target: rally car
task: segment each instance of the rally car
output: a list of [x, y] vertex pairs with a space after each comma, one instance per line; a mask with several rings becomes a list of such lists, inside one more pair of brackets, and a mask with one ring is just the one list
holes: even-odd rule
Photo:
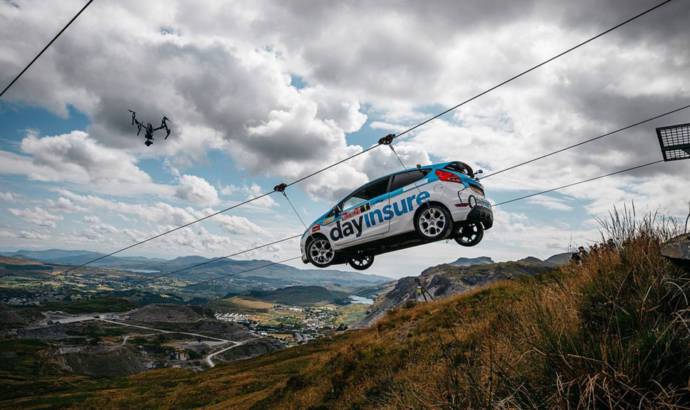
[[310, 225], [302, 237], [300, 245], [303, 262], [322, 268], [335, 264], [347, 263], [355, 269], [362, 270], [369, 268], [373, 263], [375, 255], [450, 238], [464, 246], [474, 246], [482, 240], [484, 231], [493, 226], [493, 215], [490, 203], [486, 200], [483, 187], [476, 178], [472, 168], [463, 162], [455, 161], [426, 166], [422, 166], [382, 177], [368, 183], [348, 195], [330, 210]]

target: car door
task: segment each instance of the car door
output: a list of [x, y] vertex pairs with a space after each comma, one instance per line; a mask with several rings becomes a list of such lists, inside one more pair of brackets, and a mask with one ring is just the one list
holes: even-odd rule
[[[393, 175], [389, 188], [390, 193], [389, 198], [393, 215], [390, 224], [389, 231], [391, 235], [396, 235], [414, 230], [413, 218], [416, 210], [419, 204], [416, 198], [428, 189], [423, 185], [427, 182], [425, 178], [430, 171], [426, 169], [417, 169], [403, 172]], [[408, 200], [412, 195], [416, 196], [413, 200]]]
[[389, 232], [390, 222], [390, 216], [386, 214], [384, 209], [390, 202], [388, 193], [389, 177], [385, 177], [374, 181], [360, 188], [351, 194], [340, 203], [341, 214], [336, 226], [331, 232], [331, 238], [336, 242], [338, 247], [347, 246], [363, 243], [380, 237]]

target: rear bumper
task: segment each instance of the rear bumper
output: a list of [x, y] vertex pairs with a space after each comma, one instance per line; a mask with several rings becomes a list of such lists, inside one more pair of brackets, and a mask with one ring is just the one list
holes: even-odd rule
[[483, 206], [478, 205], [471, 209], [467, 216], [467, 221], [472, 222], [477, 222], [482, 224], [485, 230], [490, 229], [493, 225], [493, 213], [491, 209]]

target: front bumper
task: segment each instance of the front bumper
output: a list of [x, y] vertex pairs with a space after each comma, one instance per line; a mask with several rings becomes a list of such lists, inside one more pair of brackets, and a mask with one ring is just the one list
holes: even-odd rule
[[485, 206], [477, 205], [472, 208], [468, 214], [466, 220], [472, 222], [477, 222], [482, 224], [485, 230], [490, 229], [493, 225], [493, 213], [491, 209]]

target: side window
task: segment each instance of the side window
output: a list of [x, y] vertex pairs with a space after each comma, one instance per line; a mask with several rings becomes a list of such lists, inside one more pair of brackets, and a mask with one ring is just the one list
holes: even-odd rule
[[389, 178], [384, 178], [366, 185], [353, 193], [343, 202], [342, 209], [346, 210], [352, 207], [379, 196], [387, 192]]
[[390, 191], [393, 191], [397, 189], [408, 185], [420, 180], [425, 177], [428, 171], [420, 170], [416, 170], [412, 171], [406, 172], [394, 175], [393, 180], [391, 184]]

